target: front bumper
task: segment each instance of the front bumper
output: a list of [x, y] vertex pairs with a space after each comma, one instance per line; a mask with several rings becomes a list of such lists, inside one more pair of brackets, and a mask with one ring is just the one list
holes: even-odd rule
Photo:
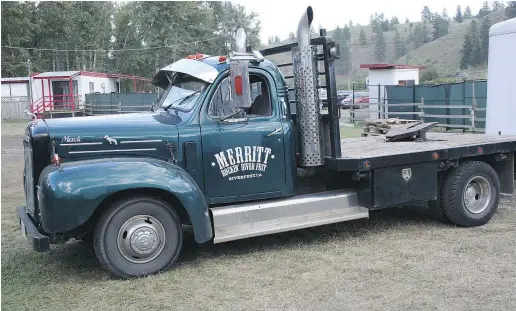
[[16, 208], [17, 216], [19, 220], [21, 230], [23, 235], [27, 237], [27, 239], [32, 246], [33, 250], [40, 252], [47, 252], [50, 248], [50, 240], [49, 236], [44, 235], [40, 233], [30, 216], [26, 212], [25, 206], [20, 206]]

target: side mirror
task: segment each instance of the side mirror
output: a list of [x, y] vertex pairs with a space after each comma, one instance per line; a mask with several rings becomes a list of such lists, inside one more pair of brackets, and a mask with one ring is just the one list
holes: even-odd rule
[[252, 102], [251, 101], [248, 60], [230, 60], [230, 79], [231, 95], [234, 107], [239, 108], [247, 108], [251, 107]]

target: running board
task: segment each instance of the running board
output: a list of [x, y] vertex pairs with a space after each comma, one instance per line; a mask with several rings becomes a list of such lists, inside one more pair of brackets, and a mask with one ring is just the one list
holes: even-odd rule
[[247, 203], [215, 208], [211, 209], [215, 234], [214, 243], [219, 243], [252, 237], [271, 234], [305, 228], [369, 217], [368, 209], [358, 205], [358, 198], [355, 190], [339, 190], [292, 197]]

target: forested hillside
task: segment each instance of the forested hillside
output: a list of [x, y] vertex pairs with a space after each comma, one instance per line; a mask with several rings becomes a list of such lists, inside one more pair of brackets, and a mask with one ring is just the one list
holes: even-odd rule
[[[485, 78], [487, 62], [488, 32], [491, 25], [509, 18], [516, 17], [516, 1], [507, 2], [495, 1], [491, 3], [485, 2], [479, 12], [472, 13], [469, 7], [462, 8], [458, 6], [456, 12], [432, 12], [426, 6], [421, 10], [421, 21], [400, 20], [396, 17], [387, 18], [383, 13], [371, 14], [369, 25], [358, 25], [350, 21], [338, 28], [327, 32], [338, 41], [341, 47], [341, 57], [337, 65], [338, 82], [341, 87], [347, 86], [349, 76], [354, 82], [363, 83], [368, 70], [360, 69], [360, 64], [369, 63], [393, 63], [423, 65], [428, 68], [421, 75], [423, 80], [431, 80], [452, 77], [473, 79], [478, 78]], [[296, 41], [293, 32], [288, 40], [281, 41], [277, 38], [269, 38], [269, 44], [274, 45], [282, 43]], [[274, 59], [279, 62], [285, 62], [288, 56], [284, 55]]]

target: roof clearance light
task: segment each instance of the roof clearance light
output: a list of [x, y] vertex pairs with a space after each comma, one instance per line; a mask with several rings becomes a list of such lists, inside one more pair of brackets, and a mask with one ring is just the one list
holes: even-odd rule
[[219, 63], [225, 63], [227, 61], [227, 57], [225, 56], [219, 56], [219, 61], [218, 59]]
[[236, 95], [241, 96], [243, 95], [242, 76], [236, 76], [235, 79], [235, 91]]

